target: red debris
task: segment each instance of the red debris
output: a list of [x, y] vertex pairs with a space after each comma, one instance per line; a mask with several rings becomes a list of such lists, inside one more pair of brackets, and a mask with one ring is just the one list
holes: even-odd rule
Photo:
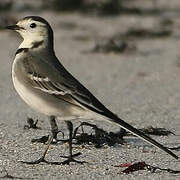
[[124, 163], [119, 165], [113, 166], [116, 167], [128, 167], [132, 165], [132, 163]]
[[140, 170], [144, 170], [146, 166], [147, 168], [148, 165], [144, 162], [138, 162], [136, 163], [135, 163], [129, 166], [129, 167], [122, 171], [122, 173], [128, 174], [133, 172], [136, 171]]

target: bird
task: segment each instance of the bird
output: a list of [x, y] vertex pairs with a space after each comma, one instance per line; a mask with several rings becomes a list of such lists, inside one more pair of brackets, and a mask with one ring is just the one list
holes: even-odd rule
[[[50, 144], [56, 136], [58, 130], [56, 121], [64, 120], [68, 122], [75, 119], [97, 120], [106, 121], [117, 124], [117, 125], [154, 146], [162, 150], [177, 160], [179, 157], [167, 148], [156, 141], [147, 135], [132, 126], [120, 118], [101, 103], [93, 94], [65, 69], [55, 54], [54, 47], [54, 40], [53, 31], [49, 23], [44, 18], [37, 16], [28, 16], [21, 19], [14, 25], [7, 26], [6, 28], [17, 32], [22, 36], [23, 40], [16, 52], [12, 67], [12, 79], [15, 89], [22, 99], [33, 109], [49, 117], [52, 131], [49, 137], [48, 144], [41, 158], [35, 161], [30, 162], [28, 163], [35, 164], [45, 161], [45, 155], [46, 155]], [[73, 156], [71, 151], [68, 163], [73, 160]], [[70, 123], [68, 124], [69, 129], [72, 129]]]

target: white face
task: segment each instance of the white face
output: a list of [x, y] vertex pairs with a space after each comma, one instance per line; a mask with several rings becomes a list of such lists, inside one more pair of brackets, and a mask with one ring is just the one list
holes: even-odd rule
[[47, 27], [48, 28], [46, 24], [36, 21], [35, 21], [31, 19], [27, 19], [19, 21], [16, 25], [20, 27], [22, 29], [16, 30], [26, 41], [26, 39], [30, 39], [33, 40], [33, 39], [37, 41], [38, 40], [45, 40], [48, 36], [48, 31]]

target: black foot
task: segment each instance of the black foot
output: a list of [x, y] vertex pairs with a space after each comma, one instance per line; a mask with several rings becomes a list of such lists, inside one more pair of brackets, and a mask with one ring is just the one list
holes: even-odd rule
[[67, 158], [68, 159], [62, 162], [60, 162], [64, 165], [69, 165], [71, 161], [72, 162], [75, 162], [81, 164], [88, 163], [85, 161], [78, 161], [73, 158], [76, 157], [80, 155], [81, 155], [80, 151], [79, 153], [74, 154], [71, 156], [59, 156], [63, 158]]
[[60, 163], [63, 165], [69, 165], [71, 163], [69, 162], [74, 162], [80, 164], [88, 163], [85, 161], [78, 161], [71, 157], [67, 157], [68, 159]]
[[43, 163], [54, 165], [69, 165], [71, 161], [72, 162], [76, 162], [74, 163], [83, 164], [88, 162], [84, 161], [79, 161], [74, 159], [74, 157], [76, 157], [80, 155], [81, 155], [81, 153], [77, 153], [75, 154], [71, 157], [67, 156], [61, 156], [59, 157], [66, 158], [68, 159], [62, 162], [50, 162], [45, 160], [44, 157], [41, 157], [40, 159], [33, 161], [28, 162], [26, 161], [20, 161], [20, 162], [25, 164], [32, 165]]

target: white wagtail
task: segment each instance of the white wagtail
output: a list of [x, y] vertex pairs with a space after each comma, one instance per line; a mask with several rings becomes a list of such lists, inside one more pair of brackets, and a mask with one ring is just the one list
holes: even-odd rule
[[[29, 16], [18, 21], [16, 25], [8, 26], [7, 28], [18, 32], [24, 39], [16, 52], [12, 68], [12, 77], [15, 89], [23, 100], [34, 109], [50, 117], [50, 121], [53, 132], [57, 131], [57, 126], [55, 120], [55, 118], [63, 120], [71, 120], [80, 118], [82, 119], [105, 120], [116, 124], [153, 145], [164, 151], [178, 160], [178, 156], [162, 145], [148, 136], [141, 132], [124, 121], [105, 107], [96, 97], [77, 80], [64, 68], [57, 58], [54, 51], [53, 34], [52, 28], [46, 20], [40, 17], [34, 16]], [[52, 134], [47, 147], [43, 155], [43, 157], [33, 163], [38, 163], [44, 161], [49, 145], [53, 138]]]

